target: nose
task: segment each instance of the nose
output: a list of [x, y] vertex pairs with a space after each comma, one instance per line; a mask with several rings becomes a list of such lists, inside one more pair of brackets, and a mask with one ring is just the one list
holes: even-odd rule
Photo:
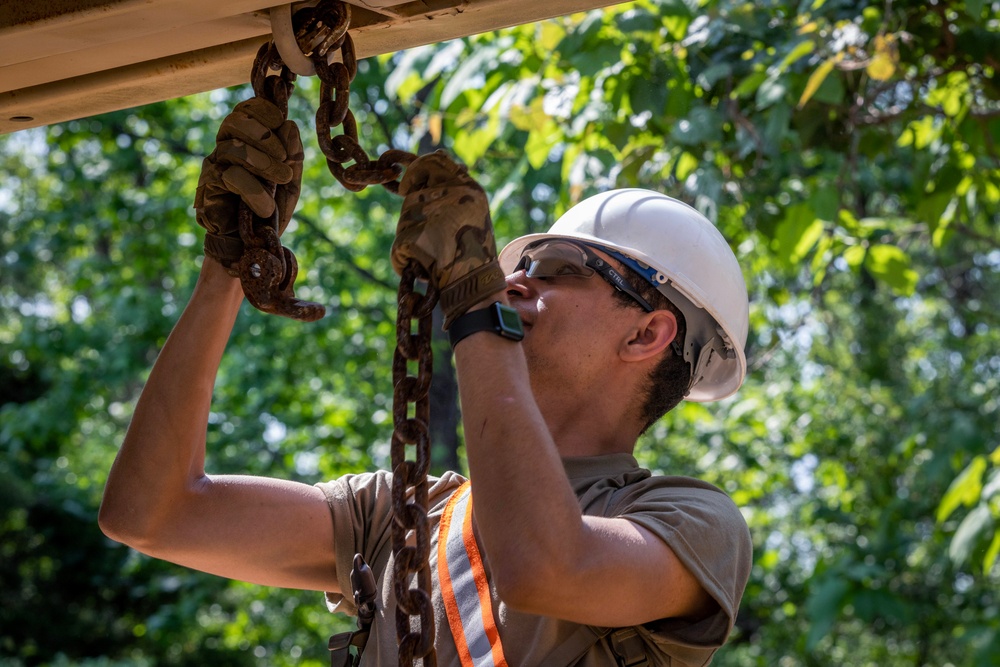
[[535, 294], [534, 285], [534, 280], [528, 278], [524, 269], [520, 269], [506, 276], [507, 290], [508, 297], [526, 298], [530, 298]]

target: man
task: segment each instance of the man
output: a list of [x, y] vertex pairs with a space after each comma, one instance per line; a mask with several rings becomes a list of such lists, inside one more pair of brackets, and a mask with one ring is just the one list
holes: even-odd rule
[[[726, 495], [708, 484], [681, 477], [653, 477], [637, 466], [631, 452], [640, 433], [680, 399], [715, 400], [736, 392], [746, 372], [747, 293], [737, 263], [721, 235], [699, 213], [668, 197], [643, 190], [612, 191], [575, 206], [546, 234], [518, 238], [497, 257], [484, 193], [462, 169], [440, 152], [417, 160], [406, 171], [399, 191], [406, 196], [392, 258], [397, 269], [410, 260], [422, 263], [439, 289], [455, 357], [473, 497], [464, 479], [451, 472], [433, 483], [429, 494], [438, 664], [581, 665], [646, 664], [705, 665], [730, 632], [750, 570], [750, 539], [744, 519]], [[206, 256], [195, 291], [155, 364], [109, 478], [100, 520], [106, 534], [152, 556], [227, 577], [274, 586], [326, 591], [333, 607], [353, 612], [349, 575], [355, 553], [362, 553], [376, 574], [378, 594], [375, 622], [362, 664], [396, 664], [388, 472], [355, 475], [314, 486], [276, 479], [207, 475], [204, 470], [205, 439], [213, 382], [243, 296], [239, 282], [227, 269], [240, 254], [234, 214], [240, 195], [261, 216], [278, 209], [283, 230], [295, 205], [302, 154], [297, 132], [268, 103], [256, 99], [240, 105], [220, 128], [217, 149], [206, 161], [196, 200], [199, 222], [208, 229]], [[262, 194], [255, 177], [280, 183], [275, 201]], [[463, 587], [471, 570], [481, 574], [479, 586]]]

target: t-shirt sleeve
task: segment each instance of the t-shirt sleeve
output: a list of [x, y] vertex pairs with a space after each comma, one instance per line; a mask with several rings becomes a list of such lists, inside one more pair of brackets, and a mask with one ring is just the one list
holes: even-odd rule
[[[357, 611], [353, 598], [350, 577], [355, 553], [360, 553], [373, 571], [377, 581], [385, 578], [392, 553], [392, 508], [391, 504], [392, 474], [383, 470], [369, 473], [349, 474], [332, 481], [316, 484], [326, 494], [334, 529], [337, 576], [340, 588], [345, 594], [329, 592], [325, 595], [330, 610], [355, 615]], [[428, 477], [428, 518], [439, 515], [450, 494], [466, 480], [452, 471], [438, 477]]]
[[661, 477], [648, 480], [650, 489], [629, 494], [619, 514], [662, 538], [720, 607], [714, 615], [695, 621], [684, 619], [664, 619], [645, 624], [639, 631], [648, 642], [703, 648], [722, 646], [733, 627], [752, 564], [752, 544], [748, 526], [740, 511], [727, 495], [712, 485], [688, 478]]
[[326, 495], [334, 528], [334, 544], [336, 556], [337, 577], [341, 589], [346, 595], [330, 592], [326, 594], [328, 604], [331, 610], [356, 615], [350, 579], [355, 554], [360, 553], [374, 570], [386, 561], [391, 551], [391, 474], [385, 471], [346, 475], [333, 481], [316, 484]]

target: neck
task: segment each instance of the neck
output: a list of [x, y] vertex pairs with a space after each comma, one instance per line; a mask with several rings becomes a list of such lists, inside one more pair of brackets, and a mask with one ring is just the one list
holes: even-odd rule
[[548, 405], [539, 400], [539, 405], [559, 454], [562, 458], [620, 453], [632, 453], [642, 427], [616, 409], [608, 409], [607, 403], [578, 403], [572, 406]]
[[632, 453], [643, 426], [634, 402], [627, 397], [635, 397], [640, 390], [636, 384], [643, 375], [619, 364], [607, 364], [597, 372], [554, 373], [538, 372], [529, 375], [532, 392], [560, 456], [564, 458], [620, 453]]

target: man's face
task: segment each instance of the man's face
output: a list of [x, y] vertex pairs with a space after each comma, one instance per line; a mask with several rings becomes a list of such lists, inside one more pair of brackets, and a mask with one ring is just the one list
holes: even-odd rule
[[642, 316], [644, 308], [622, 308], [614, 296], [616, 282], [620, 269], [615, 261], [599, 249], [562, 241], [545, 241], [525, 251], [517, 268], [507, 279], [510, 302], [520, 315], [525, 327], [524, 349], [532, 376], [532, 384], [538, 397], [540, 388], [565, 394], [575, 387], [592, 387], [618, 352], [621, 342], [636, 319]]

